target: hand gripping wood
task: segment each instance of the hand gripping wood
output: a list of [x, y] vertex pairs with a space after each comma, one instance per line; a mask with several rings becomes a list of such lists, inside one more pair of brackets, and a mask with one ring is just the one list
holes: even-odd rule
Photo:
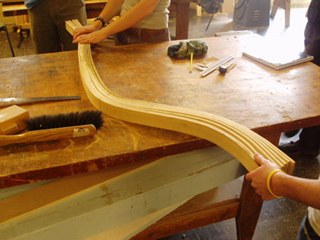
[[[115, 118], [134, 123], [181, 132], [199, 137], [208, 140], [224, 149], [235, 157], [249, 172], [257, 168], [258, 166], [253, 157], [256, 152], [260, 153], [266, 158], [275, 163], [283, 170], [288, 173], [292, 173], [294, 166], [294, 161], [275, 146], [267, 140], [242, 125], [220, 116], [195, 110], [130, 99], [119, 96], [110, 91], [105, 85], [101, 79], [96, 69], [92, 58], [90, 44], [79, 44], [78, 49], [78, 53], [80, 72], [84, 88], [89, 99], [95, 107], [106, 114]], [[66, 21], [66, 28], [72, 34], [75, 29], [82, 25], [76, 20]]]

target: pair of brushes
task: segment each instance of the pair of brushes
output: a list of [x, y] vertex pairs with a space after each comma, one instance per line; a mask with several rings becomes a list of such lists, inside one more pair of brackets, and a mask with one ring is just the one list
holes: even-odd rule
[[95, 134], [97, 129], [98, 129], [102, 126], [103, 122], [102, 116], [100, 111], [86, 111], [80, 113], [78, 112], [65, 114], [51, 115], [46, 115], [25, 120], [27, 126], [28, 132], [20, 134], [14, 135], [0, 135], [0, 146], [4, 146], [12, 144], [23, 143], [41, 142], [65, 139], [77, 138], [80, 137], [91, 136]]

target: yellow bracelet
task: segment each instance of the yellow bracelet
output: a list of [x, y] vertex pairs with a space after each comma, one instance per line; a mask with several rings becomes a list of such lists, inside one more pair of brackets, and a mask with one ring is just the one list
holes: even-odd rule
[[280, 198], [284, 196], [279, 196], [273, 193], [271, 189], [270, 183], [272, 178], [275, 173], [280, 172], [285, 172], [280, 169], [276, 169], [274, 170], [273, 171], [269, 173], [267, 180], [267, 188], [270, 194], [277, 198]]

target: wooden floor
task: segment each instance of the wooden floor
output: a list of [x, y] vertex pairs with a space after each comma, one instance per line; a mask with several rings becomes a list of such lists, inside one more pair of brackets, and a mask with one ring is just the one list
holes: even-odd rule
[[[259, 221], [254, 238], [256, 240], [291, 240], [295, 239], [301, 220], [306, 211], [306, 206], [289, 199], [277, 199], [264, 203]], [[303, 5], [298, 8], [292, 8], [291, 13], [291, 24], [289, 28], [285, 28], [284, 19], [284, 12], [281, 8], [276, 15], [275, 19], [270, 21], [270, 26], [257, 29], [248, 29], [262, 35], [275, 38], [286, 38], [291, 44], [292, 42], [299, 48], [303, 48], [303, 33], [306, 22], [305, 14], [307, 6]], [[195, 39], [205, 37], [214, 36], [216, 32], [223, 32], [233, 30], [242, 30], [246, 29], [235, 25], [229, 16], [222, 14], [216, 15], [212, 21], [207, 31], [205, 31], [209, 22], [210, 16], [204, 13], [201, 17], [197, 17], [194, 9], [191, 10], [189, 38]], [[226, 221], [172, 236], [164, 238], [166, 240], [176, 240], [180, 239], [193, 240], [232, 240], [236, 239], [236, 232], [234, 219]], [[320, 170], [319, 165], [320, 157], [314, 159], [298, 155], [291, 156], [296, 162], [296, 168], [294, 174], [298, 176], [310, 178], [318, 178]], [[10, 34], [16, 56], [21, 56], [34, 54], [34, 50], [31, 39], [24, 34], [25, 37], [22, 42], [20, 48], [17, 48], [20, 40], [19, 35], [12, 30], [12, 26], [9, 26]], [[0, 58], [12, 57], [8, 44], [5, 32], [0, 32]], [[174, 15], [169, 22], [171, 32], [174, 32]], [[283, 137], [281, 141], [288, 141], [293, 140]]]

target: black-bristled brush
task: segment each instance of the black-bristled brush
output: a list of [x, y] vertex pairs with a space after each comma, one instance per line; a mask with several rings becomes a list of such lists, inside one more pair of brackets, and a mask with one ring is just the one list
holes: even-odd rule
[[65, 114], [49, 115], [45, 115], [28, 119], [25, 120], [25, 122], [29, 131], [45, 129], [59, 128], [64, 127], [84, 125], [89, 124], [93, 124], [97, 130], [102, 126], [103, 122], [102, 116], [100, 111], [86, 111], [82, 112], [74, 112]]
[[77, 138], [80, 137], [91, 136], [95, 134], [97, 129], [98, 129], [102, 126], [103, 122], [102, 116], [100, 111], [86, 111], [84, 112], [78, 112], [65, 114], [51, 115], [46, 115], [38, 117], [32, 118], [26, 120], [27, 128], [29, 131], [25, 133], [14, 135], [0, 135], [0, 146], [5, 146], [11, 144], [22, 143], [41, 142], [65, 139]]

